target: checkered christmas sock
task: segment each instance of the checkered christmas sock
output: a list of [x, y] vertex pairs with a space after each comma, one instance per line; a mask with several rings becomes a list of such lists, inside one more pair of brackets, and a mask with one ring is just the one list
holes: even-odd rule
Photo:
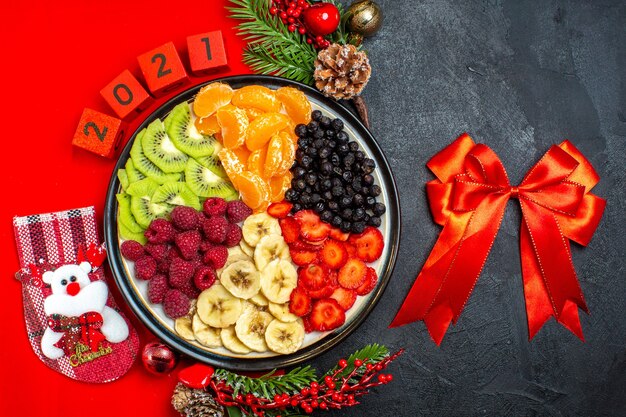
[[137, 353], [139, 344], [137, 333], [117, 307], [108, 289], [102, 265], [106, 254], [98, 239], [94, 207], [14, 218], [14, 228], [21, 269], [16, 274], [16, 278], [21, 281], [27, 334], [36, 355], [49, 367], [69, 377], [80, 381], [98, 383], [113, 381], [126, 373], [133, 363]]

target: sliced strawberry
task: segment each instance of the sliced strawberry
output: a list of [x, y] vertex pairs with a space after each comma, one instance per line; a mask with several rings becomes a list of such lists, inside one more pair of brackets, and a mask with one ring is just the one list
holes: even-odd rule
[[336, 300], [344, 311], [349, 310], [353, 305], [356, 300], [357, 294], [355, 290], [351, 290], [342, 288], [343, 287], [337, 287], [330, 297], [331, 298]]
[[338, 279], [338, 272], [335, 270], [331, 270], [329, 273], [328, 280], [329, 284], [335, 287], [339, 286]]
[[325, 286], [328, 282], [329, 269], [325, 266], [317, 263], [312, 263], [302, 266], [298, 269], [298, 281], [307, 291], [318, 290]]
[[366, 278], [367, 268], [364, 262], [356, 258], [350, 258], [339, 271], [338, 276], [338, 282], [341, 287], [348, 289], [355, 289], [362, 285]]
[[333, 227], [330, 231], [330, 237], [336, 240], [344, 242], [347, 241], [350, 236], [350, 233], [341, 231], [340, 229]]
[[313, 330], [322, 331], [328, 331], [340, 327], [345, 321], [345, 313], [337, 301], [333, 299], [328, 298], [326, 299], [317, 300], [314, 304], [309, 317], [310, 323]]
[[289, 250], [293, 263], [299, 266], [305, 266], [317, 260], [318, 256], [317, 252], [313, 251], [309, 251], [291, 249]]
[[306, 241], [314, 242], [319, 241], [327, 237], [330, 232], [330, 226], [326, 223], [322, 222], [317, 214], [312, 210], [301, 210], [294, 215], [294, 217], [299, 224], [301, 229], [301, 235]]
[[281, 219], [285, 218], [291, 210], [293, 206], [291, 203], [284, 201], [270, 204], [266, 211], [270, 216]]
[[310, 333], [313, 331], [314, 331], [311, 325], [309, 316], [307, 315], [302, 318], [304, 327], [305, 333]]
[[343, 243], [332, 239], [328, 239], [322, 248], [319, 254], [320, 260], [326, 265], [333, 269], [338, 269], [342, 267], [346, 262], [348, 258], [348, 253]]
[[381, 256], [384, 246], [383, 234], [376, 228], [369, 226], [368, 225], [362, 234], [350, 235], [349, 242], [355, 245], [358, 257], [367, 262], [371, 262], [377, 260]]
[[321, 247], [323, 245], [314, 245], [303, 241], [299, 239], [297, 241], [291, 242], [290, 247], [297, 250], [314, 251], [318, 251]]
[[327, 238], [328, 237], [324, 237], [319, 240], [307, 240], [303, 238], [302, 241], [304, 243], [310, 245], [319, 247], [323, 245], [326, 242]]
[[284, 240], [288, 243], [292, 243], [296, 241], [299, 237], [300, 233], [300, 227], [297, 221], [292, 217], [288, 217], [279, 220], [279, 222]]
[[362, 285], [356, 289], [356, 293], [361, 296], [368, 294], [375, 288], [378, 281], [378, 276], [375, 269], [371, 267], [367, 267], [366, 278]]
[[345, 247], [348, 253], [349, 258], [352, 258], [357, 257], [357, 251], [355, 246], [348, 241], [349, 242], [345, 242]]
[[311, 312], [312, 306], [312, 300], [303, 289], [297, 287], [291, 292], [289, 306], [290, 312], [298, 316], [302, 317], [306, 315]]
[[327, 283], [325, 286], [318, 290], [309, 290], [308, 292], [309, 296], [313, 299], [316, 299], [329, 298], [333, 293], [338, 286], [338, 284]]

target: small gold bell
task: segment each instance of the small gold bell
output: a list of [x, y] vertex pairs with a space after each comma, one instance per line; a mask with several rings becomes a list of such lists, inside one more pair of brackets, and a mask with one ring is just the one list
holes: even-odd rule
[[348, 30], [353, 33], [366, 37], [373, 35], [380, 29], [382, 23], [383, 17], [382, 11], [376, 2], [369, 0], [358, 0], [351, 4], [347, 10], [348, 16], [346, 23]]

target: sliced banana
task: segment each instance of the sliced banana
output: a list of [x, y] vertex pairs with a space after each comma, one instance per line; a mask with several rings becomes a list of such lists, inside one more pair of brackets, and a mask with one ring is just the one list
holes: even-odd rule
[[183, 339], [188, 340], [195, 340], [194, 333], [192, 329], [192, 319], [188, 316], [184, 316], [176, 319], [174, 326], [175, 330]]
[[270, 313], [277, 319], [283, 322], [294, 322], [300, 318], [294, 314], [290, 312], [288, 303], [282, 304], [278, 304], [270, 302], [268, 308]]
[[199, 295], [197, 303], [197, 314], [203, 322], [213, 327], [224, 328], [229, 326], [235, 323], [241, 314], [242, 310], [242, 305], [241, 300], [235, 297], [222, 285], [215, 284], [204, 291]]
[[236, 335], [235, 329], [234, 325], [230, 327], [224, 328], [221, 331], [220, 335], [223, 346], [227, 349], [235, 353], [244, 354], [250, 353], [251, 351], [247, 346], [240, 341]]
[[250, 301], [256, 305], [261, 307], [265, 307], [268, 306], [269, 300], [264, 296], [262, 292], [259, 292], [249, 299], [249, 301]]
[[197, 314], [195, 314], [192, 319], [192, 328], [195, 339], [201, 344], [205, 346], [210, 347], [216, 348], [222, 346], [220, 335], [221, 330], [220, 329], [209, 326], [203, 322]]
[[291, 260], [288, 247], [283, 237], [279, 235], [268, 235], [261, 238], [254, 251], [254, 260], [259, 271], [264, 269], [267, 264], [276, 259], [280, 259]]
[[245, 261], [254, 262], [252, 258], [244, 253], [239, 253], [241, 254], [236, 254], [232, 256], [229, 256], [224, 266], [220, 269], [216, 270], [216, 273], [218, 277], [222, 277], [221, 276], [225, 268], [234, 263], [240, 261]]
[[303, 342], [305, 334], [304, 326], [301, 318], [294, 322], [288, 323], [283, 322], [275, 318], [268, 326], [265, 335], [266, 342], [269, 349], [277, 353], [284, 354], [288, 354], [296, 352], [301, 346]]
[[230, 259], [232, 257], [239, 255], [247, 255], [242, 249], [240, 246], [236, 245], [227, 249], [228, 253], [228, 257], [226, 258]]
[[262, 237], [269, 235], [281, 235], [281, 229], [278, 220], [272, 217], [266, 213], [262, 212], [248, 217], [243, 223], [242, 230], [243, 237], [246, 243], [252, 247], [256, 246]]
[[254, 248], [247, 244], [243, 238], [241, 241], [240, 239], [239, 245], [242, 251], [247, 255], [251, 257], [253, 257], [254, 252]]
[[265, 341], [265, 332], [270, 322], [274, 319], [270, 313], [258, 311], [254, 307], [240, 316], [235, 326], [235, 331], [238, 339], [251, 349], [258, 352], [264, 352], [268, 350], [268, 347]]
[[276, 259], [268, 264], [261, 272], [261, 290], [267, 299], [272, 302], [279, 304], [286, 303], [289, 299], [291, 293], [297, 284], [297, 273], [293, 265], [290, 261], [280, 259]]
[[248, 299], [257, 294], [260, 288], [260, 275], [255, 266], [251, 261], [241, 261], [235, 262], [224, 269], [220, 277], [220, 282], [233, 296], [244, 299]]

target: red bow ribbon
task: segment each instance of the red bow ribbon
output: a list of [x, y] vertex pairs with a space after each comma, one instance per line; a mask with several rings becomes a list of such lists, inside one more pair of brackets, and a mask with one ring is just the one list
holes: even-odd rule
[[76, 345], [80, 340], [94, 352], [98, 351], [100, 342], [106, 339], [99, 329], [103, 324], [103, 318], [98, 312], [88, 312], [76, 317], [70, 317], [58, 314], [52, 314], [48, 320], [48, 325], [54, 332], [64, 332], [62, 338], [54, 345], [64, 350], [66, 355], [70, 355], [75, 352]]
[[433, 340], [439, 345], [451, 321], [456, 323], [475, 285], [495, 239], [509, 199], [514, 198], [520, 202], [523, 217], [520, 232], [520, 246], [524, 291], [530, 340], [551, 316], [584, 341], [578, 314], [578, 307], [589, 313], [572, 262], [569, 239], [586, 246], [600, 222], [606, 201], [589, 192], [600, 179], [587, 159], [568, 141], [552, 147], [528, 173], [518, 187], [511, 186], [504, 168], [496, 154], [487, 145], [475, 144], [468, 134], [464, 134], [432, 158], [427, 165], [437, 178], [427, 184], [427, 193], [434, 221], [444, 227], [433, 249], [391, 325], [395, 327], [423, 319]]

